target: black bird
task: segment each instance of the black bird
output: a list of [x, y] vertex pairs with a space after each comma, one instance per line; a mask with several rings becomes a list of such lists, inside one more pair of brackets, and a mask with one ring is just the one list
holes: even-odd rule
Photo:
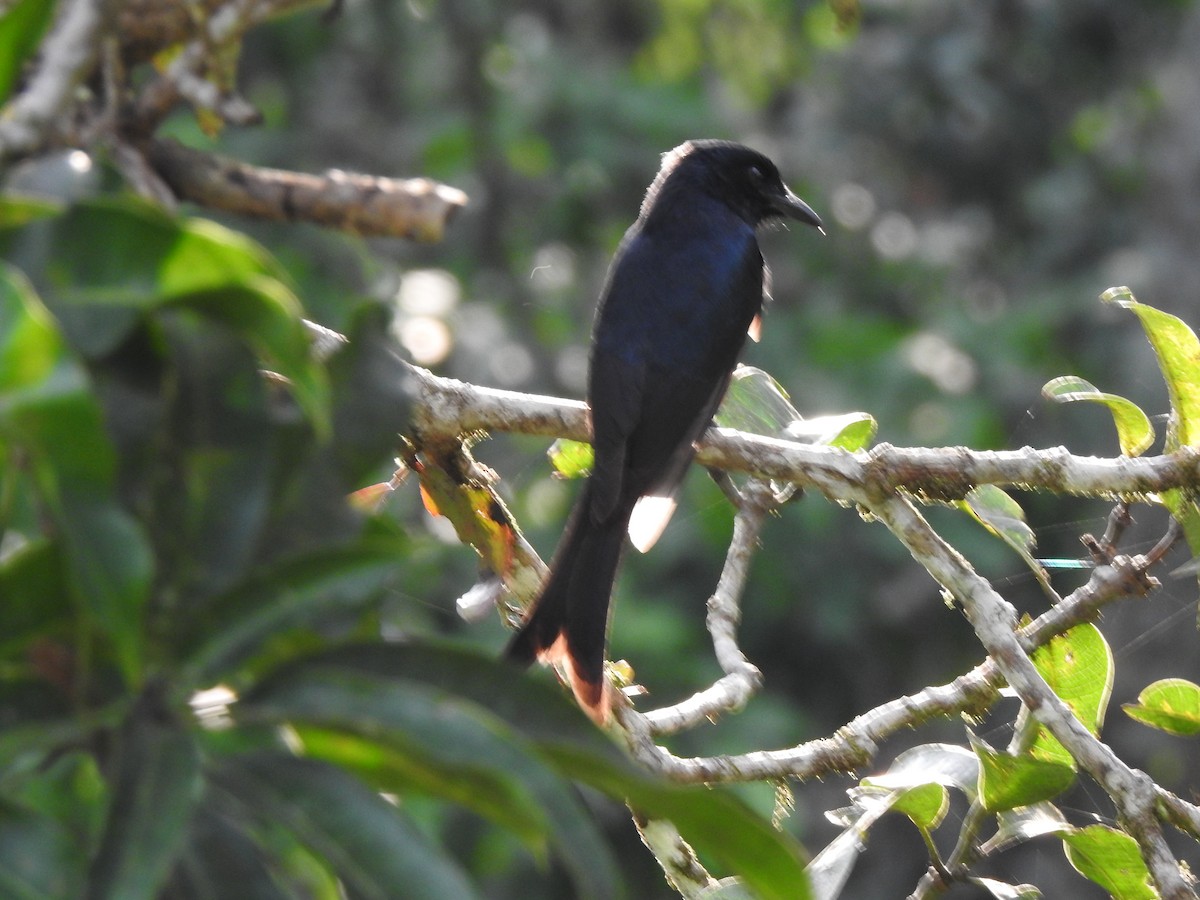
[[594, 468], [573, 510], [539, 600], [506, 651], [508, 657], [526, 665], [536, 659], [563, 664], [578, 702], [597, 722], [606, 722], [612, 703], [604, 673], [610, 598], [626, 532], [642, 552], [654, 543], [674, 508], [673, 496], [725, 392], [748, 332], [756, 339], [769, 276], [756, 239], [757, 225], [784, 216], [821, 228], [820, 218], [784, 184], [775, 165], [764, 155], [737, 143], [696, 139], [667, 152], [634, 223], [626, 233], [609, 268], [593, 331], [588, 392], [593, 434]]

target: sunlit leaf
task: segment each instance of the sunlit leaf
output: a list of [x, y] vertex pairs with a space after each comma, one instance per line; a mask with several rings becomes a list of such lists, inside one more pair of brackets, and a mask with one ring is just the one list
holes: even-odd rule
[[1167, 678], [1152, 683], [1141, 691], [1136, 704], [1127, 703], [1122, 706], [1128, 715], [1142, 723], [1176, 735], [1189, 736], [1200, 733], [1200, 686], [1183, 678]]
[[819, 900], [831, 900], [840, 896], [858, 858], [866, 847], [866, 831], [883, 813], [877, 811], [869, 818], [856, 819], [813, 858], [806, 870], [810, 883], [813, 897]]
[[949, 807], [947, 791], [940, 785], [926, 784], [902, 792], [893, 803], [893, 810], [907, 816], [918, 827], [928, 830], [935, 828], [940, 824]]
[[1160, 896], [1153, 883], [1136, 841], [1126, 833], [1104, 825], [1094, 825], [1071, 831], [1063, 836], [1067, 858], [1077, 871], [1106, 890], [1116, 900], [1156, 900]]
[[995, 750], [971, 734], [971, 744], [980, 761], [980, 801], [988, 812], [998, 812], [1031, 805], [1056, 797], [1072, 785], [1076, 775], [1071, 765], [1045, 760], [1031, 754], [1013, 755]]
[[843, 828], [842, 833], [818, 853], [808, 866], [814, 896], [822, 899], [839, 897], [859, 855], [865, 849], [867, 832], [886, 812], [895, 811], [908, 816], [918, 827], [927, 830], [939, 824], [948, 806], [947, 787], [958, 789], [971, 798], [975, 797], [979, 765], [978, 759], [967, 748], [946, 744], [927, 744], [912, 748], [900, 754], [886, 772], [863, 779], [859, 787], [851, 789], [852, 806], [825, 814], [827, 818]]
[[990, 532], [998, 537], [1018, 554], [1047, 592], [1051, 591], [1048, 574], [1041, 561], [1032, 555], [1036, 540], [1033, 532], [1026, 522], [1024, 511], [1017, 502], [999, 487], [989, 484], [975, 486], [958, 505], [967, 512]]
[[875, 787], [892, 788], [911, 788], [926, 784], [937, 784], [962, 791], [970, 799], [974, 799], [978, 780], [978, 759], [969, 749], [958, 745], [934, 743], [916, 746], [898, 755], [886, 772], [864, 779], [864, 783]]
[[1015, 885], [989, 878], [973, 877], [968, 881], [986, 890], [997, 900], [1037, 900], [1043, 896], [1040, 890], [1035, 886], [1028, 884]]
[[[1083, 623], [1034, 650], [1032, 660], [1043, 678], [1092, 734], [1098, 735], [1110, 699], [1114, 674], [1114, 664], [1111, 650], [1098, 628], [1090, 623]], [[1040, 724], [1031, 751], [1033, 755], [1048, 761], [1074, 766], [1074, 761], [1064, 746]]]
[[[1127, 287], [1113, 287], [1102, 294], [1102, 300], [1115, 303], [1133, 312], [1138, 318], [1154, 350], [1167, 387], [1171, 410], [1164, 448], [1169, 453], [1183, 446], [1200, 446], [1200, 342], [1190, 327], [1177, 317], [1138, 302]], [[1192, 554], [1200, 557], [1200, 505], [1190, 492], [1173, 488], [1160, 494], [1163, 502], [1182, 526]]]
[[590, 474], [594, 464], [594, 454], [590, 444], [560, 437], [552, 444], [547, 453], [556, 474], [567, 479], [586, 477]]
[[791, 438], [825, 446], [829, 446], [851, 451], [861, 450], [870, 445], [877, 432], [877, 423], [873, 416], [863, 412], [850, 413], [797, 420], [786, 428], [786, 435]]
[[1073, 829], [1060, 810], [1048, 801], [1000, 812], [997, 816], [998, 831], [981, 846], [981, 854], [989, 855], [1033, 839], [1049, 835], [1060, 835]]
[[1154, 429], [1147, 415], [1133, 402], [1123, 397], [1101, 391], [1082, 378], [1074, 376], [1061, 376], [1045, 384], [1042, 389], [1043, 396], [1056, 402], [1062, 403], [1084, 401], [1099, 403], [1108, 407], [1114, 420], [1122, 453], [1127, 456], [1137, 457], [1152, 445], [1156, 437]]
[[784, 437], [792, 424], [800, 420], [801, 416], [792, 404], [786, 392], [770, 374], [756, 367], [738, 366], [732, 375], [728, 389], [713, 421], [721, 427], [772, 437]]

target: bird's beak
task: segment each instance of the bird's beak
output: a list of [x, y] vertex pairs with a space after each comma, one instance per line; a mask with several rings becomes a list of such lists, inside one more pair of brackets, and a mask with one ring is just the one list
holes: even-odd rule
[[771, 206], [774, 211], [782, 216], [800, 221], [813, 226], [824, 234], [823, 224], [819, 216], [801, 199], [785, 186], [782, 193], [771, 196]]

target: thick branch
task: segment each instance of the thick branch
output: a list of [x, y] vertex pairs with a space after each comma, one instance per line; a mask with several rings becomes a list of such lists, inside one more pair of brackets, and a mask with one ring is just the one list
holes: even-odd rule
[[[769, 438], [720, 428], [709, 428], [699, 445], [699, 464], [815, 488], [834, 500], [858, 501], [865, 496], [883, 497], [899, 488], [921, 498], [941, 500], [962, 499], [974, 485], [989, 484], [1093, 497], [1140, 496], [1177, 487], [1200, 487], [1200, 449], [1184, 448], [1162, 456], [1102, 458], [1071, 455], [1065, 448], [977, 451], [964, 448], [898, 448], [884, 443], [866, 452], [851, 453], [843, 450]], [[421, 434], [444, 437], [481, 430], [520, 433], [588, 440], [590, 436], [584, 403], [476, 386], [417, 370], [420, 391], [416, 425]]]
[[216, 209], [273, 220], [306, 221], [363, 235], [401, 237], [424, 241], [440, 241], [448, 221], [466, 202], [466, 195], [458, 190], [427, 179], [401, 180], [333, 171], [322, 176], [256, 167], [231, 159], [190, 149], [172, 140], [152, 140], [147, 146], [147, 156], [154, 169], [181, 199]]

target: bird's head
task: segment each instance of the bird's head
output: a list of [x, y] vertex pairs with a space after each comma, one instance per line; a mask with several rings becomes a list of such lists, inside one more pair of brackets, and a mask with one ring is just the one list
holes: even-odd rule
[[691, 140], [664, 154], [662, 167], [646, 198], [645, 211], [657, 195], [666, 189], [668, 183], [690, 183], [725, 203], [753, 227], [776, 218], [788, 218], [809, 224], [823, 231], [821, 219], [808, 205], [791, 191], [783, 181], [775, 164], [763, 154], [741, 144], [718, 140]]

